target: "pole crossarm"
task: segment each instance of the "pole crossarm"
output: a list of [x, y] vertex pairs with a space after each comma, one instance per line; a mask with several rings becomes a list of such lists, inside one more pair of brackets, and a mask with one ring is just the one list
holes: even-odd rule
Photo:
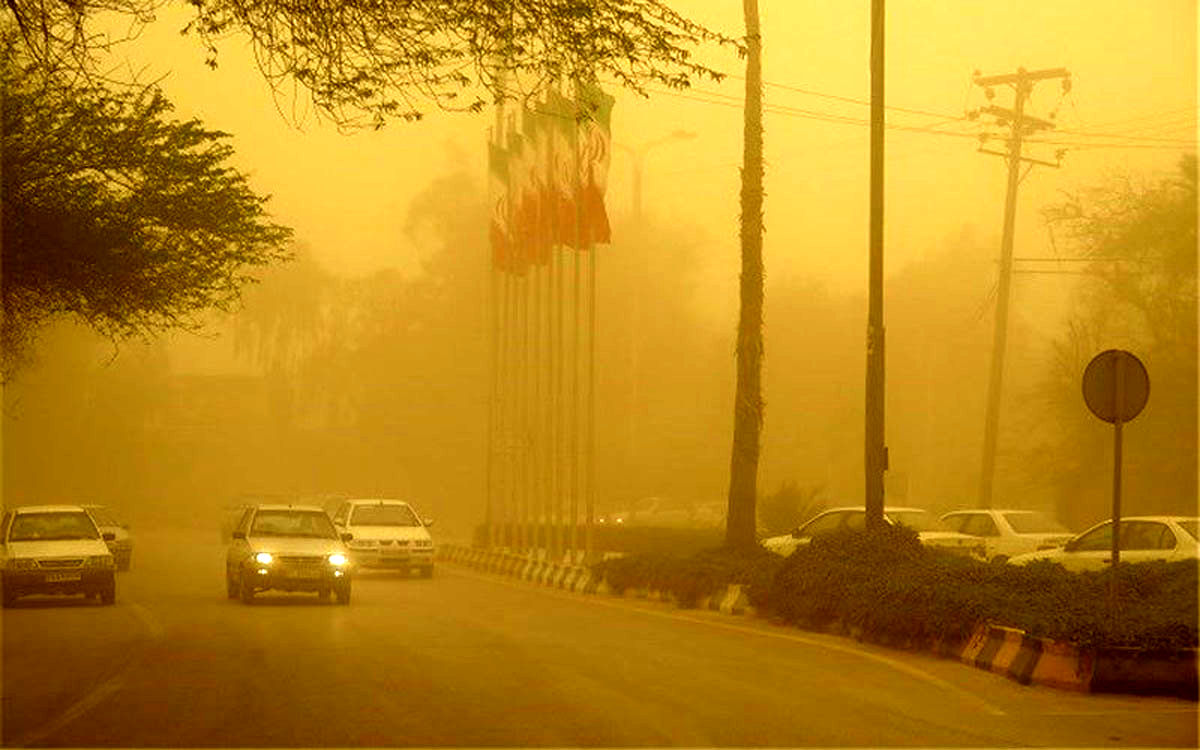
[[[1008, 124], [1015, 121], [1019, 117], [1014, 110], [992, 105], [980, 107], [980, 112], [993, 115], [1002, 124]], [[1055, 129], [1055, 122], [1026, 114], [1021, 114], [1020, 121], [1026, 133], [1041, 129]]]
[[1061, 67], [1032, 71], [1027, 71], [1020, 67], [1016, 73], [986, 76], [975, 75], [974, 81], [977, 85], [986, 86], [1015, 83], [1020, 84], [1033, 82], [1046, 79], [1070, 77], [1070, 73], [1067, 69]]
[[[1019, 157], [1019, 161], [1056, 168], [1061, 168], [1061, 162], [1052, 162], [1026, 157]], [[976, 152], [992, 155], [1001, 156], [1007, 158], [1011, 156], [1009, 153], [980, 148]]]

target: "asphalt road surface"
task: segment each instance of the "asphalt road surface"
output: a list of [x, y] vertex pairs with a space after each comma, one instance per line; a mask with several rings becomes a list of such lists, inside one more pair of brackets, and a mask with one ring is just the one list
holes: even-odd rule
[[945, 659], [859, 644], [851, 640], [642, 600], [576, 595], [443, 564], [431, 580], [372, 574], [357, 577], [350, 606], [318, 602], [314, 594], [263, 594], [251, 607], [224, 596], [223, 550], [214, 533], [139, 530], [132, 571], [119, 574], [117, 605], [108, 608], [80, 598], [23, 599], [3, 614], [3, 745], [12, 746], [127, 747], [651, 746], [1197, 747], [1197, 703], [1169, 698], [1087, 695], [1029, 686]]

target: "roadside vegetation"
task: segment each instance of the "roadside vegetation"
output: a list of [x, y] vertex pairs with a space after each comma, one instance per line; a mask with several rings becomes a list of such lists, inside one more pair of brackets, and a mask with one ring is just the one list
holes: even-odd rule
[[[615, 591], [662, 591], [683, 607], [695, 607], [707, 596], [720, 596], [729, 584], [744, 584], [749, 602], [762, 614], [806, 629], [847, 631], [864, 640], [914, 648], [964, 642], [979, 625], [990, 624], [1019, 628], [1032, 636], [1072, 642], [1086, 648], [1134, 648], [1154, 653], [1198, 647], [1197, 611], [1197, 562], [1123, 564], [1116, 570], [1076, 574], [1048, 561], [1022, 566], [989, 564], [928, 549], [920, 544], [914, 531], [901, 527], [887, 527], [873, 532], [858, 531], [821, 537], [785, 559], [767, 552], [700, 551], [689, 555], [634, 555], [602, 561], [592, 569]], [[1109, 608], [1111, 576], [1117, 575], [1117, 608]]]

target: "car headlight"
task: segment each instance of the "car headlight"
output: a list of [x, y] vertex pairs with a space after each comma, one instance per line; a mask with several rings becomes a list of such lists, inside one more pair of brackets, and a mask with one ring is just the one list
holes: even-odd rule
[[8, 560], [8, 567], [13, 569], [24, 570], [37, 568], [38, 564], [36, 559], [28, 558], [16, 558]]
[[265, 565], [269, 564], [273, 561], [273, 557], [270, 553], [266, 552], [260, 552], [255, 555], [255, 561], [260, 564]]
[[328, 561], [331, 565], [338, 566], [346, 565], [347, 559], [345, 555], [339, 553], [335, 553], [328, 556]]
[[85, 566], [89, 567], [105, 569], [114, 567], [113, 557], [110, 555], [93, 555], [85, 559]]

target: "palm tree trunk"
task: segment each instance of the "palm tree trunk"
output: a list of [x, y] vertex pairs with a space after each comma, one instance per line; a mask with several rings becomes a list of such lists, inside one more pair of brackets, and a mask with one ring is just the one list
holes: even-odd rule
[[756, 543], [756, 511], [757, 477], [763, 409], [761, 390], [763, 279], [762, 251], [763, 161], [761, 43], [757, 0], [743, 0], [747, 39], [747, 62], [744, 116], [744, 146], [741, 194], [741, 219], [740, 234], [742, 266], [740, 280], [740, 311], [737, 348], [737, 372], [734, 414], [734, 426], [726, 533], [726, 545], [731, 548], [752, 548]]

